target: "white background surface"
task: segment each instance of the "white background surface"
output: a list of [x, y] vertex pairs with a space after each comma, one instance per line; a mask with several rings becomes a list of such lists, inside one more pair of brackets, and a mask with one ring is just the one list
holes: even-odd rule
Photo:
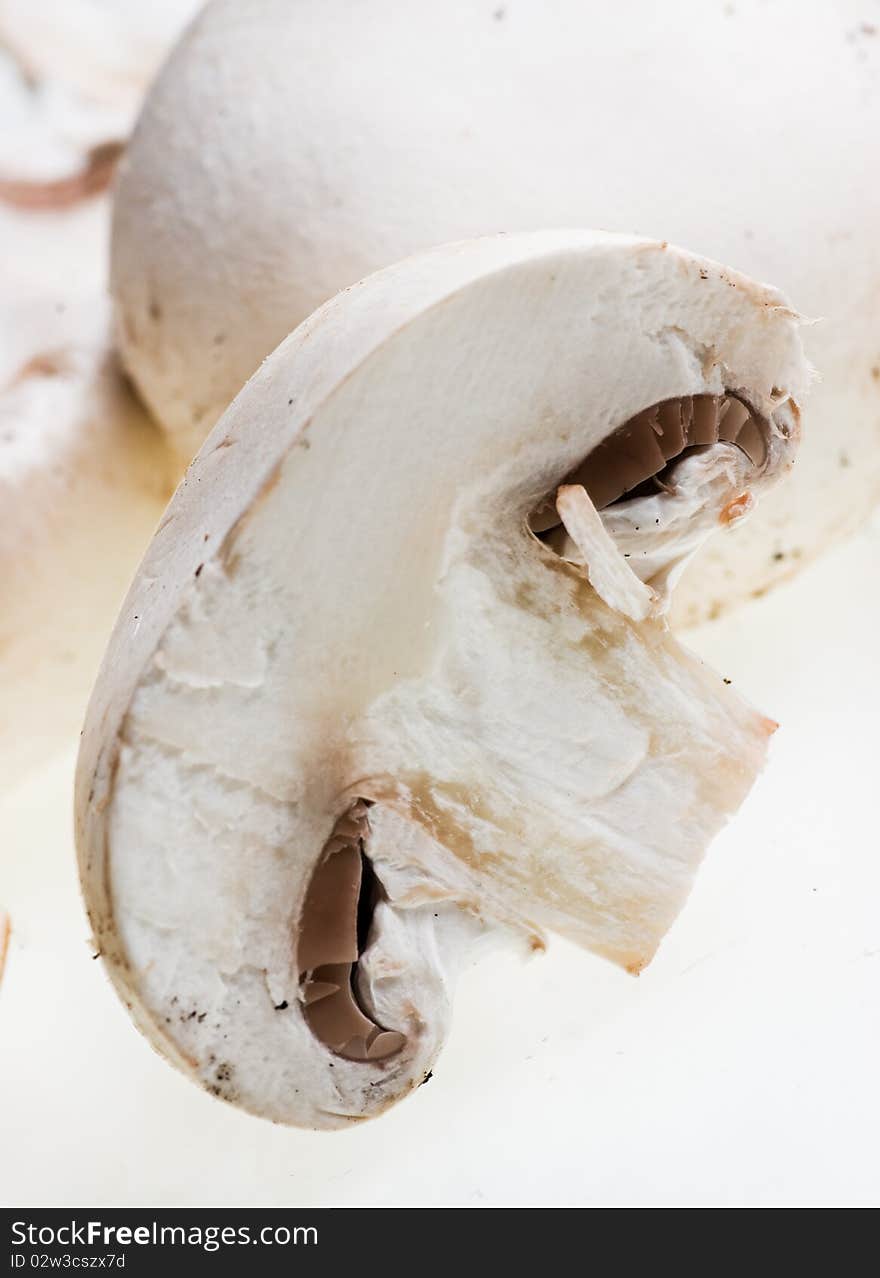
[[880, 522], [871, 528], [772, 595], [692, 637], [691, 642], [761, 708], [781, 721], [768, 767], [743, 810], [713, 846], [688, 906], [648, 970], [637, 980], [557, 940], [546, 956], [525, 964], [499, 955], [468, 975], [460, 991], [454, 1032], [430, 1083], [382, 1119], [343, 1133], [317, 1134], [281, 1129], [239, 1113], [197, 1090], [154, 1055], [129, 1022], [91, 954], [75, 876], [71, 831], [72, 752], [1, 800], [2, 896], [15, 928], [0, 1002], [0, 1199], [8, 1205], [687, 1204], [880, 1204], [880, 867], [878, 743], [880, 732]]

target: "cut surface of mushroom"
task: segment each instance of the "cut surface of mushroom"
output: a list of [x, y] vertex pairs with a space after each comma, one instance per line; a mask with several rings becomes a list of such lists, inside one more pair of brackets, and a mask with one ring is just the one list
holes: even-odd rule
[[[83, 884], [98, 947], [133, 1016], [162, 1051], [216, 1096], [278, 1121], [322, 1128], [369, 1118], [416, 1089], [434, 1063], [450, 1026], [453, 992], [461, 969], [492, 943], [539, 951], [552, 931], [635, 974], [647, 964], [684, 902], [705, 849], [748, 792], [775, 727], [676, 641], [661, 614], [691, 546], [765, 494], [793, 461], [806, 374], [795, 317], [775, 291], [663, 243], [566, 230], [446, 245], [367, 279], [318, 310], [261, 366], [208, 439], [173, 500], [119, 618], [89, 710], [77, 774], [77, 838]], [[616, 474], [601, 511], [581, 466], [612, 438], [626, 461], [594, 470]], [[558, 554], [529, 527], [529, 515], [551, 493], [571, 549]], [[747, 426], [730, 387], [760, 425], [766, 453], [757, 465], [738, 442]]]

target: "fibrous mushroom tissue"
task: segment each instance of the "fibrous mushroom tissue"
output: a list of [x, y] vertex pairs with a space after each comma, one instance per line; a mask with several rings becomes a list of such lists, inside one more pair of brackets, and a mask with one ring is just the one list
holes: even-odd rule
[[376, 1115], [415, 1089], [432, 1067], [449, 1030], [454, 986], [463, 967], [494, 942], [538, 951], [553, 932], [635, 973], [646, 965], [683, 904], [709, 842], [750, 791], [775, 725], [677, 641], [666, 620], [679, 573], [709, 536], [727, 536], [794, 464], [809, 370], [801, 350], [798, 316], [775, 290], [663, 242], [583, 231], [497, 235], [435, 249], [371, 276], [327, 302], [278, 346], [220, 418], [185, 475], [133, 583], [104, 659], [85, 725], [77, 778], [77, 834], [82, 877], [96, 942], [121, 996], [154, 1046], [214, 1094], [277, 1122], [331, 1129]]

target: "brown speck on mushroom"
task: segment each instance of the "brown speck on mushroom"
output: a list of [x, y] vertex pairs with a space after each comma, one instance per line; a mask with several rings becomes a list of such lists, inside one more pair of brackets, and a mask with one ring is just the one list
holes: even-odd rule
[[32, 378], [51, 378], [59, 376], [68, 371], [68, 363], [64, 351], [43, 352], [34, 356], [21, 366], [8, 385], [9, 390]]

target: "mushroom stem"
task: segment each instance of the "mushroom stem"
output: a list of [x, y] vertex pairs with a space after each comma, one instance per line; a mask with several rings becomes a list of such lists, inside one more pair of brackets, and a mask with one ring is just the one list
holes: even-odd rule
[[582, 485], [563, 485], [559, 490], [556, 503], [557, 509], [564, 526], [583, 559], [591, 585], [607, 605], [634, 621], [642, 621], [656, 611], [657, 597], [652, 589], [643, 583], [630, 567], [618, 548]]

